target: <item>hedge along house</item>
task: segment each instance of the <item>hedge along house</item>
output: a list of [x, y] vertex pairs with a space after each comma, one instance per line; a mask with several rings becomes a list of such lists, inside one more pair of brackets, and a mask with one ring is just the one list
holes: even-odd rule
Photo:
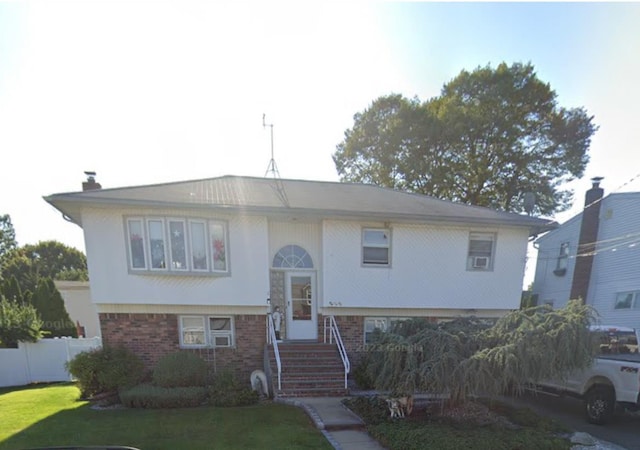
[[[269, 334], [267, 314], [277, 306], [282, 313], [281, 372], [287, 373], [285, 350], [287, 342], [324, 342], [328, 322], [336, 325], [349, 358], [361, 350], [374, 328], [384, 328], [397, 318], [424, 317], [434, 320], [471, 315], [493, 319], [519, 307], [528, 239], [555, 226], [547, 220], [438, 200], [430, 197], [361, 184], [228, 176], [218, 178], [102, 190], [91, 176], [82, 192], [54, 194], [44, 199], [84, 230], [92, 299], [98, 311], [104, 344], [126, 344], [151, 365], [166, 353], [182, 349], [197, 351], [217, 370], [226, 366], [244, 377], [256, 369], [276, 367], [263, 361]], [[320, 348], [310, 348], [307, 358], [318, 359]]]

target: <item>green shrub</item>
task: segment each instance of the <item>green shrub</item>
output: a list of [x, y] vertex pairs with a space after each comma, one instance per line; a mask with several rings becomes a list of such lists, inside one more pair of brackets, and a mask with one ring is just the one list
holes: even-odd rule
[[106, 347], [81, 353], [65, 364], [66, 369], [77, 381], [81, 392], [81, 396], [86, 398], [100, 393], [117, 391], [120, 389], [134, 386], [144, 378], [144, 363], [132, 352], [124, 347]]
[[355, 367], [352, 374], [354, 380], [358, 387], [363, 390], [371, 390], [375, 388], [373, 380], [368, 371], [368, 364], [369, 360], [367, 354], [364, 354], [358, 363]]
[[368, 424], [378, 424], [389, 420], [389, 413], [388, 406], [384, 398], [376, 396], [371, 397], [353, 397], [343, 400], [343, 404], [346, 406], [359, 416]]
[[247, 406], [257, 403], [259, 399], [259, 394], [238, 381], [230, 371], [222, 371], [216, 375], [212, 383], [208, 389], [209, 399], [209, 403], [214, 406], [226, 407], [237, 406]]
[[161, 358], [156, 365], [153, 371], [152, 378], [154, 384], [163, 387], [178, 387], [205, 386], [207, 382], [208, 369], [205, 361], [193, 353], [185, 351], [168, 354]]
[[206, 402], [207, 392], [206, 388], [194, 386], [190, 387], [175, 387], [169, 388], [151, 385], [152, 384], [142, 384], [120, 392], [120, 397], [122, 404], [131, 408], [175, 408], [200, 406]]

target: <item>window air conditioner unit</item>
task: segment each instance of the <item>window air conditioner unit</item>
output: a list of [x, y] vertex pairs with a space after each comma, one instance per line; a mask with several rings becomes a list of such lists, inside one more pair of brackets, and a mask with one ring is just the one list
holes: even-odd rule
[[231, 338], [231, 336], [226, 334], [214, 334], [213, 337], [213, 346], [216, 347], [230, 347], [232, 343]]
[[475, 269], [485, 269], [489, 268], [490, 258], [488, 257], [484, 257], [474, 256], [472, 262], [472, 267]]

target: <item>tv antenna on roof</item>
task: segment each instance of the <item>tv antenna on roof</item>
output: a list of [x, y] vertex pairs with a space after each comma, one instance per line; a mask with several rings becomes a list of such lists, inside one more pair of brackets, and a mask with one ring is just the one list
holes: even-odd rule
[[270, 127], [271, 139], [271, 158], [269, 164], [265, 173], [265, 178], [270, 172], [274, 178], [280, 178], [280, 176], [274, 157], [273, 133], [273, 124], [266, 124], [266, 114], [263, 113], [263, 128]]

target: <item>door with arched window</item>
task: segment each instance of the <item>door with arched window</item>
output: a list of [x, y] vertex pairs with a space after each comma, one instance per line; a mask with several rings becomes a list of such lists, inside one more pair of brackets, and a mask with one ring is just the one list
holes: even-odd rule
[[317, 339], [317, 333], [316, 275], [311, 257], [305, 249], [296, 245], [289, 245], [280, 249], [276, 254], [273, 261], [272, 268], [284, 271], [285, 292], [284, 292], [286, 323], [286, 339]]

